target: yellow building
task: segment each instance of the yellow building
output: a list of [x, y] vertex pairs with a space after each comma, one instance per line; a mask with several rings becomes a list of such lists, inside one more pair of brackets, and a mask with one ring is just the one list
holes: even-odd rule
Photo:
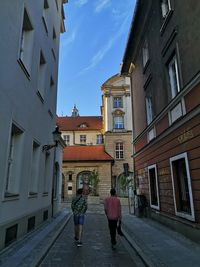
[[129, 192], [121, 190], [119, 178], [124, 172], [124, 166], [129, 166], [129, 177], [132, 177], [133, 169], [131, 157], [132, 155], [132, 148], [131, 144], [132, 138], [132, 125], [131, 108], [130, 85], [129, 78], [116, 75], [106, 81], [102, 86], [102, 97], [101, 116], [80, 116], [76, 105], [72, 110], [72, 116], [58, 117], [57, 123], [67, 146], [64, 151], [63, 160], [63, 199], [68, 200], [76, 193], [77, 188], [83, 187], [88, 183], [89, 177], [93, 171], [96, 171], [100, 180], [97, 189], [100, 199], [104, 199], [109, 193], [111, 187], [115, 187], [119, 196], [127, 196]]

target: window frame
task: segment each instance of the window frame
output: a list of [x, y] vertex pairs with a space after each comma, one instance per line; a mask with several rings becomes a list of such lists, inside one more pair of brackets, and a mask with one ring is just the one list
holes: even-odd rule
[[[178, 61], [176, 53], [170, 58], [169, 62], [168, 60], [167, 68], [168, 76], [170, 89], [170, 93], [171, 99], [175, 98], [178, 93], [179, 93], [181, 89], [180, 88], [180, 81], [179, 72]], [[174, 76], [176, 79], [176, 84], [177, 92], [176, 90], [173, 83], [174, 83]], [[173, 71], [173, 65], [175, 66], [174, 71], [175, 69], [175, 72], [171, 72]]]
[[[150, 205], [151, 208], [158, 210], [160, 210], [160, 202], [159, 193], [158, 180], [157, 165], [155, 164], [148, 166], [148, 173], [149, 189]], [[155, 194], [156, 192], [157, 202], [158, 204], [156, 205], [152, 204], [152, 192], [151, 183], [150, 170], [151, 170], [154, 169], [155, 171], [155, 180], [156, 190]]]
[[[195, 221], [194, 206], [193, 200], [193, 196], [192, 189], [190, 172], [189, 167], [188, 157], [187, 152], [185, 152], [178, 155], [174, 156], [170, 158], [170, 167], [172, 182], [173, 192], [174, 206], [175, 210], [175, 214], [179, 217], [180, 217], [193, 221]], [[175, 182], [175, 178], [173, 170], [173, 162], [178, 161], [176, 160], [183, 159], [185, 160], [185, 166], [187, 178], [187, 182], [189, 194], [190, 206], [191, 210], [191, 214], [182, 211], [178, 211], [177, 207], [177, 203], [176, 198], [177, 198], [176, 193]]]
[[80, 143], [82, 143], [86, 144], [86, 139], [87, 141], [86, 135], [80, 135]]
[[[124, 129], [124, 117], [121, 113], [120, 115], [114, 115], [113, 120], [114, 125], [114, 129], [118, 130], [123, 129]], [[119, 118], [120, 119], [121, 117], [121, 123], [119, 120], [117, 121], [116, 122], [117, 118]], [[120, 125], [123, 127], [117, 127], [115, 126], [120, 126]]]
[[123, 108], [123, 97], [121, 96], [114, 96], [113, 99], [113, 108]]
[[[154, 115], [153, 110], [153, 102], [152, 95], [148, 94], [146, 94], [145, 99], [146, 115], [146, 119], [147, 125], [151, 124], [151, 123], [153, 120], [153, 113]], [[150, 100], [152, 101], [149, 101]]]
[[96, 137], [96, 144], [103, 144], [103, 135], [101, 134], [97, 134]]
[[30, 174], [29, 189], [29, 196], [36, 195], [38, 192], [38, 179], [39, 173], [40, 155], [40, 145], [35, 141], [33, 141], [32, 144], [32, 149], [31, 166]]
[[[121, 141], [119, 141], [115, 143], [115, 159], [120, 160], [124, 159], [124, 143]], [[121, 150], [121, 146], [122, 144], [122, 148]], [[122, 157], [121, 155], [122, 153]]]
[[[164, 3], [164, 0], [162, 0], [161, 3], [161, 12], [163, 20], [167, 19], [166, 18], [169, 14], [172, 9], [171, 1], [170, 0], [166, 0], [166, 3]], [[168, 11], [164, 14], [164, 5], [166, 7], [167, 6]]]
[[68, 135], [64, 134], [63, 136], [63, 140], [64, 140], [66, 145], [69, 145], [70, 143], [70, 135]]
[[144, 43], [143, 41], [142, 52], [142, 64], [144, 70], [145, 68], [148, 64], [150, 59], [149, 54], [149, 44], [147, 39], [145, 37]]
[[38, 90], [37, 92], [39, 96], [40, 97], [42, 102], [44, 101], [45, 95], [46, 78], [47, 63], [42, 50], [40, 50], [39, 64], [38, 71], [38, 81], [37, 90]]
[[11, 126], [9, 139], [8, 146], [7, 167], [5, 184], [4, 195], [6, 197], [18, 196], [19, 195], [20, 183], [20, 177], [22, 160], [23, 144], [23, 130], [20, 128], [14, 123], [12, 123]]
[[24, 7], [23, 12], [23, 18], [21, 28], [21, 32], [19, 45], [18, 62], [23, 70], [26, 76], [30, 79], [31, 70], [32, 60], [33, 50], [34, 34], [34, 30], [33, 25], [30, 18], [29, 14], [26, 8], [27, 7]]

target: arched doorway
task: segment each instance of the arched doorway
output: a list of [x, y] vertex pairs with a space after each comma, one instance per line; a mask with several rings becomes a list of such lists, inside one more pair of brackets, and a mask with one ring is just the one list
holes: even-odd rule
[[87, 195], [90, 193], [89, 181], [89, 177], [91, 173], [91, 171], [84, 171], [80, 172], [77, 176], [77, 184], [76, 188], [79, 189], [79, 188], [83, 188], [83, 192], [86, 196]]

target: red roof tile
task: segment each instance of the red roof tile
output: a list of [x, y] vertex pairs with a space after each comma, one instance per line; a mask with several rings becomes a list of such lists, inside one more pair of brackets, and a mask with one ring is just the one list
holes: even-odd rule
[[63, 162], [64, 161], [113, 161], [113, 158], [106, 152], [105, 151], [105, 147], [102, 145], [97, 145], [99, 146], [92, 145], [94, 146], [68, 146], [64, 148]]
[[[59, 127], [59, 130], [62, 131], [67, 131], [74, 130], [78, 131], [93, 130], [101, 130], [102, 128], [102, 117], [100, 116], [85, 116], [69, 117], [65, 116], [67, 117], [57, 117], [57, 119], [56, 123]], [[80, 127], [81, 124], [84, 124], [88, 126], [86, 127]]]

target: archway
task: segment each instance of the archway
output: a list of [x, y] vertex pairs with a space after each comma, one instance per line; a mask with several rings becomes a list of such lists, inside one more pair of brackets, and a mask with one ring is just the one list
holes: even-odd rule
[[77, 184], [76, 188], [79, 189], [79, 188], [83, 188], [83, 192], [86, 196], [87, 195], [90, 193], [89, 181], [89, 177], [91, 173], [91, 171], [84, 171], [80, 172], [77, 176]]

